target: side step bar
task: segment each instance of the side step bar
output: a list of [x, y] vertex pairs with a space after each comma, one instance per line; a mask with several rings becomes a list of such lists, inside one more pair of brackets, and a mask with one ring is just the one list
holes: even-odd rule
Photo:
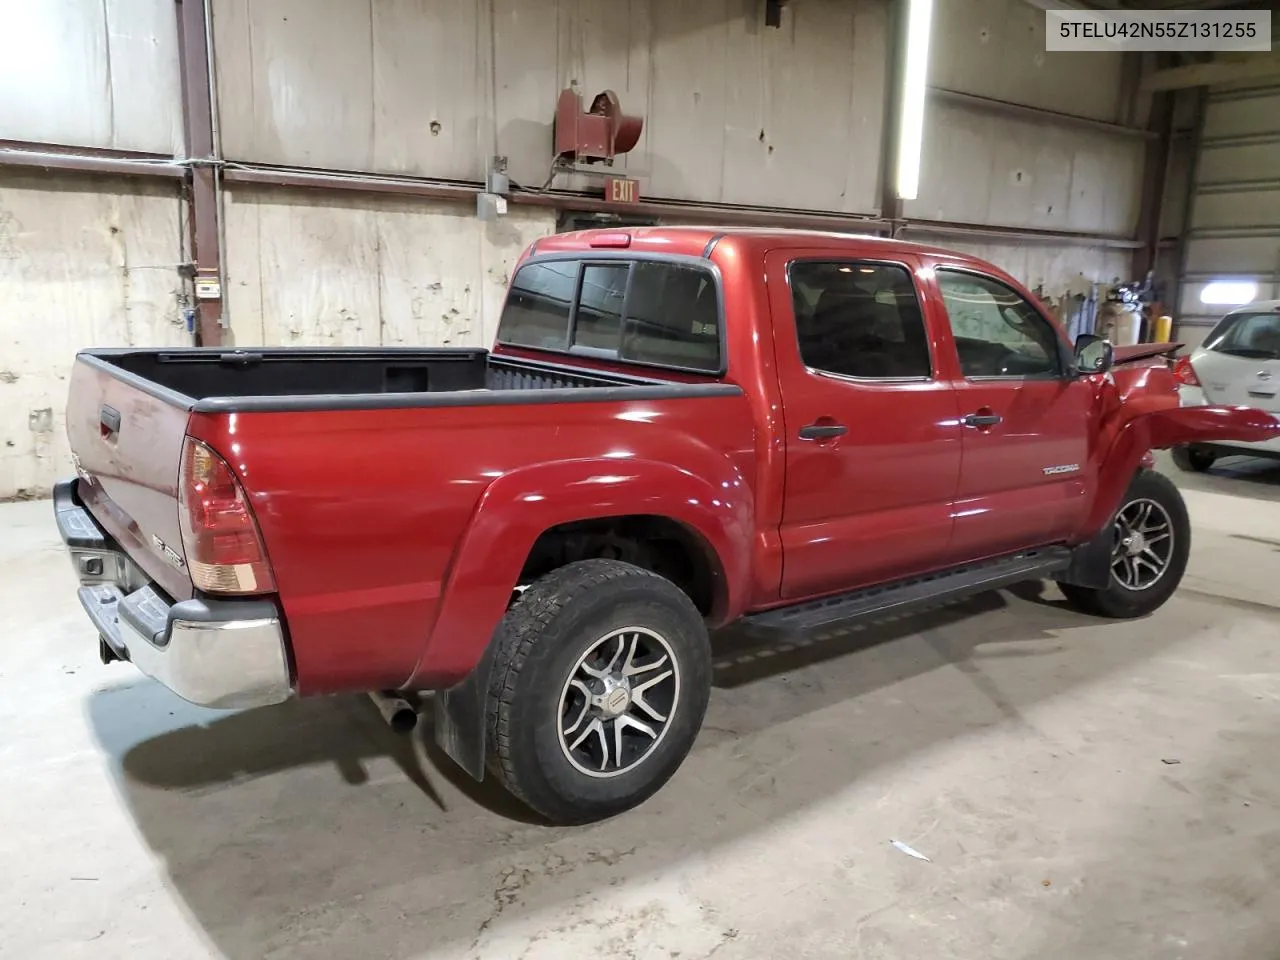
[[767, 629], [791, 632], [821, 628], [832, 624], [902, 612], [1001, 588], [1020, 582], [1061, 576], [1068, 568], [1073, 551], [1065, 547], [1049, 547], [941, 571], [924, 576], [762, 612], [746, 617], [747, 624]]

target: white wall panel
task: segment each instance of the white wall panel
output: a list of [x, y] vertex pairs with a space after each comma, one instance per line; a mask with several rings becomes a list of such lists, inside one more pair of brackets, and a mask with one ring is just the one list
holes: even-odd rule
[[1030, 289], [1041, 288], [1046, 297], [1057, 299], [1067, 294], [1085, 293], [1091, 283], [1108, 283], [1127, 276], [1129, 269], [1129, 252], [1124, 250], [1095, 249], [1072, 245], [1057, 245], [1045, 243], [981, 243], [948, 240], [944, 242], [947, 247], [965, 252], [995, 264], [1017, 278]]
[[92, 346], [158, 346], [190, 343], [179, 300], [183, 287], [175, 266], [182, 260], [179, 199], [173, 186], [110, 179], [0, 174], [0, 325], [0, 498], [46, 496], [55, 478], [69, 469], [64, 416], [68, 374], [77, 350]]
[[1094, 52], [1045, 52], [1045, 12], [1024, 0], [936, 0], [929, 83], [939, 87], [1105, 121], [1119, 121], [1122, 117], [1123, 58], [1118, 54]]
[[236, 345], [488, 345], [492, 340], [511, 269], [518, 255], [535, 239], [554, 231], [554, 213], [517, 207], [499, 221], [481, 222], [467, 205], [387, 197], [336, 197], [331, 194], [274, 189], [238, 188], [227, 197], [226, 307]]
[[0, 134], [0, 138], [173, 154], [182, 150], [180, 85], [174, 0], [0, 0]]
[[782, 29], [766, 28], [758, 4], [727, 0], [692, 4], [677, 0], [499, 0], [381, 0], [372, 4], [335, 0], [215, 0], [213, 10], [224, 153], [232, 159], [472, 180], [481, 179], [490, 153], [509, 155], [511, 177], [530, 187], [542, 183], [550, 167], [552, 122], [558, 91], [575, 83], [587, 99], [608, 87], [617, 91], [625, 109], [646, 116], [646, 134], [622, 166], [643, 177], [646, 196], [863, 212], [876, 209], [887, 36], [887, 4], [882, 0], [809, 0], [789, 6]]
[[928, 109], [919, 198], [904, 205], [909, 217], [1123, 235], [1135, 230], [1141, 187], [1143, 141], [1087, 130], [1007, 117], [934, 101]]

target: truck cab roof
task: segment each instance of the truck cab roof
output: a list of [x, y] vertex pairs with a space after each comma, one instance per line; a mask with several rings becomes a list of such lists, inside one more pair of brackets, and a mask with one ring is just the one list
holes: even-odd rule
[[885, 255], [925, 255], [947, 259], [952, 262], [968, 262], [994, 271], [994, 265], [941, 247], [873, 235], [801, 229], [703, 226], [657, 226], [640, 227], [597, 228], [554, 235], [537, 241], [533, 251], [535, 255], [554, 253], [584, 253], [592, 250], [621, 249], [653, 254], [705, 257], [718, 245], [725, 242], [746, 244], [756, 249], [796, 248], [814, 246], [843, 248], [852, 256]]

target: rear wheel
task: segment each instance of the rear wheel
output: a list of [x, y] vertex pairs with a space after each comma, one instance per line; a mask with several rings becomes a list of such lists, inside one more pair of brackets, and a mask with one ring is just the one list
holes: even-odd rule
[[1190, 550], [1190, 525], [1185, 505], [1177, 488], [1168, 478], [1154, 471], [1143, 470], [1135, 477], [1113, 521], [1109, 584], [1099, 589], [1063, 583], [1059, 585], [1065, 597], [1077, 609], [1096, 616], [1112, 618], [1135, 618], [1149, 614], [1164, 604], [1177, 588], [1185, 572]]
[[668, 580], [636, 566], [614, 560], [588, 560], [557, 569], [529, 586], [498, 627], [487, 726], [489, 766], [510, 792], [551, 821], [564, 824], [591, 822], [614, 815], [642, 803], [668, 780], [686, 757], [701, 725], [710, 694], [711, 660], [706, 626], [688, 596]]
[[1186, 472], [1204, 472], [1211, 468], [1217, 458], [1215, 453], [1203, 447], [1185, 445], [1174, 447], [1171, 451], [1172, 459], [1177, 467]]

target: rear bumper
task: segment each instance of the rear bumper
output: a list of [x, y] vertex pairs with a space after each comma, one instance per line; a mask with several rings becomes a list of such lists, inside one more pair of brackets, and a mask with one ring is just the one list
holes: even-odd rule
[[[1208, 448], [1226, 453], [1233, 451], [1239, 454], [1263, 457], [1280, 457], [1280, 436], [1260, 441], [1249, 441], [1197, 442], [1195, 446]], [[1208, 402], [1201, 387], [1180, 385], [1179, 390], [1180, 407], [1207, 406]]]
[[283, 626], [276, 604], [271, 600], [218, 600], [194, 599], [171, 604], [75, 499], [74, 481], [64, 481], [54, 488], [54, 507], [57, 524], [81, 584], [77, 596], [104, 643], [113, 652], [191, 703], [216, 708], [246, 708], [281, 702], [293, 694]]

